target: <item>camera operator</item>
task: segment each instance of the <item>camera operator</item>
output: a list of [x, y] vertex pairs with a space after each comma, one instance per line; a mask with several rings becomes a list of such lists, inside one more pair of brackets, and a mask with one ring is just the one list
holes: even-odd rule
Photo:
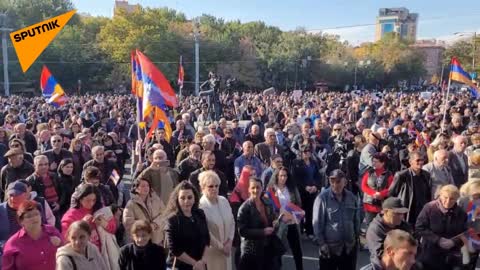
[[353, 149], [353, 145], [351, 141], [346, 138], [344, 130], [342, 124], [335, 124], [333, 127], [332, 134], [328, 140], [328, 142], [332, 150], [331, 151], [327, 158], [327, 169], [326, 173], [328, 174], [335, 169], [339, 169], [343, 168], [343, 165], [349, 151], [349, 150]]

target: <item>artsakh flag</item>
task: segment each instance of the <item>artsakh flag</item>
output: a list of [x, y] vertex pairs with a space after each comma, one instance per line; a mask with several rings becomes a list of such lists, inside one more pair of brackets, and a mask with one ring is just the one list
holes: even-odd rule
[[42, 71], [40, 81], [40, 85], [42, 92], [42, 96], [46, 99], [47, 103], [52, 105], [56, 107], [59, 107], [65, 104], [69, 100], [65, 93], [63, 89], [53, 76], [46, 66], [44, 64]]
[[271, 188], [268, 188], [266, 193], [270, 200], [271, 200], [276, 211], [279, 211], [281, 207], [280, 201], [279, 200], [274, 190], [270, 187]]
[[291, 213], [295, 220], [295, 223], [299, 224], [302, 219], [303, 221], [304, 215], [305, 217], [305, 212], [303, 209], [296, 205], [291, 202], [290, 202], [286, 205], [285, 210], [290, 213]]

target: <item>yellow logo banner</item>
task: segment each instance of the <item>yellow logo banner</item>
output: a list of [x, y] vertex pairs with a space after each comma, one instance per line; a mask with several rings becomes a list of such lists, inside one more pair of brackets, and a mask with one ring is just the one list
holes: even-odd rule
[[41, 22], [10, 33], [10, 37], [18, 57], [23, 72], [26, 72], [33, 63], [63, 28], [75, 13], [76, 9]]

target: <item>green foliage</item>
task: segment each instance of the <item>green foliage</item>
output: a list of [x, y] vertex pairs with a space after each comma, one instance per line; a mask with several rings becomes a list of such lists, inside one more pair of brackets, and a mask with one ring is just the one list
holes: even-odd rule
[[[234, 77], [249, 89], [263, 89], [272, 86], [282, 89], [292, 89], [297, 81], [297, 88], [311, 85], [316, 81], [326, 81], [341, 88], [345, 84], [353, 84], [354, 64], [363, 59], [371, 59], [372, 63], [369, 67], [358, 67], [357, 74], [360, 82], [366, 84], [390, 84], [401, 78], [421, 75], [423, 68], [420, 59], [407, 44], [391, 38], [369, 46], [367, 52], [360, 59], [348, 43], [340, 41], [338, 36], [319, 33], [311, 34], [300, 28], [294, 31], [285, 32], [276, 27], [267, 25], [260, 21], [244, 23], [237, 21], [228, 21], [205, 14], [198, 18], [200, 22], [200, 81], [206, 80], [207, 73], [211, 70], [221, 75], [223, 79]], [[172, 83], [175, 89], [179, 56], [183, 54], [185, 73], [185, 91], [192, 90], [194, 78], [194, 49], [193, 24], [184, 14], [172, 9], [164, 8], [140, 8], [131, 13], [121, 10], [116, 12], [113, 18], [96, 17], [77, 14], [61, 32], [26, 74], [22, 73], [13, 49], [9, 48], [9, 57], [11, 61], [9, 67], [11, 81], [24, 82], [34, 82], [37, 86], [42, 64], [46, 64], [66, 90], [72, 92], [76, 90], [78, 80], [82, 81], [82, 90], [95, 90], [114, 89], [121, 85], [128, 86], [130, 82], [130, 52], [135, 49], [140, 50], [152, 60]], [[0, 0], [0, 10], [8, 10], [8, 26], [17, 29], [63, 13], [74, 8], [70, 0]]]
[[[445, 65], [449, 65], [452, 57], [456, 57], [458, 59], [465, 71], [472, 72], [472, 59], [474, 50], [473, 49], [473, 39], [468, 39], [466, 40], [461, 40], [455, 43], [448, 47], [445, 52], [443, 61]], [[476, 48], [475, 59], [476, 61], [475, 70], [478, 74], [480, 71], [480, 38], [477, 38], [476, 43]]]

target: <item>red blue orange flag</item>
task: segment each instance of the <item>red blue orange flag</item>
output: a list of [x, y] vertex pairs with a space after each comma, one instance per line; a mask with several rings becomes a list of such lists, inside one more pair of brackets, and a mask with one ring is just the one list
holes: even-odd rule
[[131, 90], [132, 94], [136, 96], [137, 118], [137, 122], [140, 128], [144, 128], [147, 124], [144, 122], [143, 111], [143, 99], [142, 101], [143, 93], [143, 86], [141, 68], [136, 55], [135, 51], [131, 51], [131, 62], [132, 88]]
[[170, 142], [170, 139], [172, 135], [172, 129], [168, 118], [165, 112], [161, 109], [157, 107], [156, 106], [154, 110], [153, 123], [147, 135], [147, 139], [152, 137], [155, 130], [159, 128], [163, 128], [165, 131], [165, 137], [168, 142]]
[[294, 218], [295, 223], [299, 224], [302, 219], [303, 221], [303, 219], [305, 215], [305, 211], [298, 206], [294, 204], [291, 202], [290, 202], [286, 205], [285, 210], [290, 213], [291, 213]]
[[177, 107], [177, 98], [174, 91], [169, 82], [165, 77], [144, 54], [137, 50], [137, 59], [140, 64], [143, 87], [143, 102], [142, 107], [144, 119], [153, 112], [154, 107], [160, 108], [171, 107]]
[[178, 78], [177, 83], [180, 89], [182, 89], [183, 88], [184, 78], [185, 73], [184, 75], [183, 61], [183, 57], [181, 56], [180, 55], [179, 67], [178, 74]]
[[451, 62], [450, 79], [454, 81], [460, 82], [470, 86], [471, 91], [472, 95], [473, 96], [477, 98], [480, 97], [480, 94], [479, 89], [472, 80], [472, 79], [468, 73], [464, 71], [459, 61], [454, 57], [453, 57]]
[[276, 211], [280, 210], [281, 206], [280, 202], [275, 192], [272, 188], [268, 188], [266, 193], [269, 198], [273, 204], [274, 207]]
[[65, 104], [68, 100], [62, 87], [60, 86], [46, 66], [43, 66], [41, 75], [40, 80], [40, 85], [42, 92], [42, 96], [46, 99], [47, 103], [52, 105], [56, 107], [59, 107]]

